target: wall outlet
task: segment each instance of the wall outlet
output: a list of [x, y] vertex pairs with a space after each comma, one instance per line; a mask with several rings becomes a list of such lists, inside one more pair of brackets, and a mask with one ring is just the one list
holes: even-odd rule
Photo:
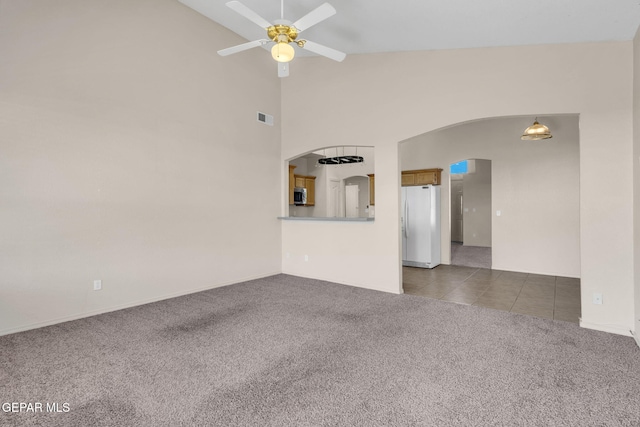
[[93, 283], [93, 289], [94, 291], [101, 290], [102, 288], [102, 284], [101, 280], [94, 280]]
[[305, 262], [308, 262], [309, 261], [309, 257], [310, 256], [306, 255], [304, 257]]
[[600, 305], [604, 304], [603, 303], [602, 293], [594, 293], [593, 296], [593, 304]]

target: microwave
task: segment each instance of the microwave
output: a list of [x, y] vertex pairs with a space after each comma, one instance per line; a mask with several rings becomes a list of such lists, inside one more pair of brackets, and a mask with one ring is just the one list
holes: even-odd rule
[[306, 205], [307, 201], [307, 189], [302, 187], [295, 187], [294, 190], [294, 205]]

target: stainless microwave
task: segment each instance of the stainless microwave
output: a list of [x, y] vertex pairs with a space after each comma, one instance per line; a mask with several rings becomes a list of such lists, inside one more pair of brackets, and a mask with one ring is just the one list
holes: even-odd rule
[[295, 187], [294, 190], [294, 205], [306, 205], [307, 201], [307, 189], [302, 187]]

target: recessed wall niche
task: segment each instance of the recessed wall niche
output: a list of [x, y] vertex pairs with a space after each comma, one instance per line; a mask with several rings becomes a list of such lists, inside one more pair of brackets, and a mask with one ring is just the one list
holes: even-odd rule
[[367, 146], [341, 146], [324, 148], [292, 158], [288, 163], [288, 216], [295, 217], [337, 218], [358, 217], [371, 218], [375, 216], [374, 185], [374, 148]]

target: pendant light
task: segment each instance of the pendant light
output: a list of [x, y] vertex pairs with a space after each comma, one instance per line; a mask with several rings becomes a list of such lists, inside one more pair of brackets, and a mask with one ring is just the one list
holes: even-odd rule
[[525, 129], [524, 133], [521, 137], [522, 140], [540, 140], [553, 138], [548, 127], [539, 123], [536, 119], [532, 125]]

